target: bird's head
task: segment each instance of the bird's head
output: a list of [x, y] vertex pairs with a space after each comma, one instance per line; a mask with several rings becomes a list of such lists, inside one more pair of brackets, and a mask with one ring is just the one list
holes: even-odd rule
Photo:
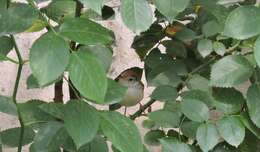
[[137, 67], [133, 67], [133, 68], [128, 69], [122, 72], [116, 79], [116, 81], [117, 81], [121, 84], [129, 87], [131, 86], [135, 86], [140, 84], [141, 83], [142, 73], [142, 69]]

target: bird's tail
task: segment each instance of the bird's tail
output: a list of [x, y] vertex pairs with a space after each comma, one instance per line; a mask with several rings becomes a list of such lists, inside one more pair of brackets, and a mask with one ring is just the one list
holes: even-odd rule
[[109, 105], [109, 109], [110, 111], [114, 111], [122, 107], [121, 106], [121, 105], [117, 103]]

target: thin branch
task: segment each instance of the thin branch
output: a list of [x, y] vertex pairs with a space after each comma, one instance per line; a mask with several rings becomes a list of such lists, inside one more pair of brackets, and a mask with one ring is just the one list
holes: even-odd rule
[[130, 115], [130, 119], [134, 120], [138, 117], [141, 116], [144, 111], [153, 104], [156, 100], [152, 99], [145, 104], [137, 111], [132, 115]]
[[9, 61], [15, 64], [19, 64], [19, 62], [13, 59], [6, 56], [5, 55], [5, 60]]

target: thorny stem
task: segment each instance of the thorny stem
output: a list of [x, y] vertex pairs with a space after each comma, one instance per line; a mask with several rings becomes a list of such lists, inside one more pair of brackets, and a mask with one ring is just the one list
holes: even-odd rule
[[18, 116], [19, 121], [20, 125], [21, 126], [19, 139], [18, 152], [21, 152], [22, 150], [22, 144], [24, 133], [24, 125], [21, 117], [21, 113], [19, 107], [18, 107], [16, 98], [19, 84], [22, 70], [23, 64], [24, 63], [18, 47], [16, 43], [15, 39], [13, 35], [10, 35], [12, 40], [14, 44], [15, 51], [18, 58], [18, 70], [17, 74], [14, 88], [12, 98], [13, 102], [16, 104]]

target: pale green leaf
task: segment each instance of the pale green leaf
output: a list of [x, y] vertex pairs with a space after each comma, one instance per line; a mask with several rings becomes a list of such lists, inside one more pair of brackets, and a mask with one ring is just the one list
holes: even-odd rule
[[220, 32], [221, 32], [221, 28], [219, 24], [218, 25], [217, 21], [213, 20], [211, 21], [209, 21], [202, 26], [202, 33], [207, 37], [213, 36]]
[[212, 41], [207, 39], [202, 39], [200, 40], [199, 40], [197, 48], [202, 57], [204, 58], [210, 54], [213, 50]]
[[10, 97], [0, 96], [0, 112], [6, 113], [12, 115], [16, 116], [17, 114], [17, 110], [16, 106]]
[[162, 152], [192, 152], [192, 151], [188, 145], [177, 140], [173, 138], [162, 138], [164, 139], [160, 139], [160, 143], [162, 144], [162, 150], [163, 148]]
[[223, 56], [226, 52], [226, 49], [224, 44], [220, 42], [217, 42], [217, 41], [213, 43], [213, 48], [215, 52], [219, 55]]
[[260, 67], [260, 36], [259, 36], [256, 41], [254, 47], [254, 57], [256, 62], [259, 67]]
[[260, 113], [259, 115], [260, 111], [260, 85], [258, 84], [254, 84], [251, 86], [250, 87], [247, 92], [247, 105], [249, 113], [251, 119], [256, 125], [256, 126], [260, 128]]
[[171, 87], [171, 86], [164, 85], [162, 86], [158, 86], [152, 93], [150, 97], [155, 100], [163, 101], [164, 102], [168, 102], [175, 101], [175, 100], [177, 97], [177, 92], [176, 88]]
[[160, 110], [156, 110], [158, 111], [154, 111], [150, 113], [149, 113], [148, 117], [153, 121], [155, 122], [157, 126], [171, 128], [177, 127], [179, 125], [180, 119], [180, 115], [179, 117], [178, 113], [172, 111]]

